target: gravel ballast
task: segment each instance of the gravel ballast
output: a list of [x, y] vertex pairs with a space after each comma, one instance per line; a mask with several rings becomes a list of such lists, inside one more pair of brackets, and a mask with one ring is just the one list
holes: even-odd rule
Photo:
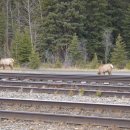
[[1, 91], [0, 93], [0, 97], [3, 98], [12, 98], [27, 99], [43, 100], [56, 101], [65, 101], [80, 102], [95, 103], [99, 103], [114, 104], [123, 104], [130, 105], [130, 98], [126, 98], [124, 97], [120, 98], [114, 97], [99, 97], [95, 95], [96, 96], [89, 96], [73, 95], [73, 96], [58, 94], [54, 94], [38, 93], [31, 93], [17, 92]]
[[[116, 104], [119, 104], [130, 105], [130, 100], [129, 98], [121, 97], [123, 98], [111, 97], [99, 97], [95, 95], [96, 96], [87, 96], [75, 95], [71, 96], [69, 95], [55, 94], [37, 93], [33, 93], [15, 92], [5, 91], [1, 91], [0, 94], [0, 98], [10, 98], [27, 99], [41, 100], [58, 101], [64, 101], [79, 102], [96, 103]], [[79, 125], [60, 123], [56, 123], [40, 122], [36, 122], [17, 120], [2, 120], [0, 126], [0, 130], [37, 130], [74, 130], [128, 130], [126, 129], [122, 129], [116, 128], [116, 129], [98, 126], [91, 126], [90, 124], [84, 125]]]
[[31, 121], [13, 120], [5, 120], [1, 121], [1, 128], [0, 130], [127, 130], [129, 129], [122, 128], [118, 128], [115, 126], [107, 127], [97, 126], [93, 126], [89, 124], [83, 125], [67, 124], [68, 123], [58, 122], [60, 123], [52, 122], [54, 123], [50, 122], [52, 123], [48, 122], [44, 122], [36, 121], [35, 122]]

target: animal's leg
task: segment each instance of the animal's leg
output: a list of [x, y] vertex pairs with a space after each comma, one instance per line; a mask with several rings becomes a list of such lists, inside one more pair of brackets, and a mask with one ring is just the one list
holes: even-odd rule
[[111, 75], [111, 73], [112, 72], [108, 71], [108, 74]]
[[98, 72], [97, 74], [100, 75], [102, 73]]
[[5, 66], [3, 64], [3, 69], [5, 69]]
[[12, 71], [13, 67], [12, 64], [11, 66], [10, 64], [9, 66]]

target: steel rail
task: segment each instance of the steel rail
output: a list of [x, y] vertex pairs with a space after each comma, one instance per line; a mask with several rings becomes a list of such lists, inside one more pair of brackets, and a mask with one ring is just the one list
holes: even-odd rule
[[94, 125], [109, 126], [115, 125], [122, 128], [130, 128], [130, 119], [114, 118], [102, 117], [86, 116], [79, 116], [75, 115], [75, 116], [63, 114], [50, 114], [46, 113], [30, 112], [24, 112], [14, 111], [10, 111], [0, 110], [0, 118], [16, 119], [31, 120], [38, 120], [58, 122], [60, 122], [58, 121], [63, 122], [77, 124], [88, 124], [86, 123]]
[[5, 90], [14, 91], [28, 92], [31, 93], [29, 92], [34, 93], [41, 93], [56, 94], [63, 94], [74, 95], [78, 94], [81, 95], [79, 94], [86, 96], [84, 95], [88, 95], [103, 96], [110, 97], [110, 96], [125, 97], [130, 97], [130, 92], [121, 92], [111, 91], [95, 90], [87, 90], [73, 89], [69, 88], [71, 89], [57, 88], [44, 88], [30, 87], [14, 86], [3, 86], [5, 87], [0, 87], [0, 90], [4, 90], [5, 92]]
[[44, 105], [59, 106], [72, 107], [76, 108], [74, 107], [78, 108], [76, 107], [81, 108], [89, 108], [100, 109], [104, 109], [113, 111], [118, 110], [116, 111], [121, 111], [125, 112], [128, 111], [126, 112], [130, 111], [130, 105], [116, 104], [112, 104], [96, 103], [92, 103], [78, 102], [62, 101], [56, 101], [40, 100], [25, 99], [9, 98], [0, 98], [0, 103], [1, 101], [3, 105], [3, 103], [8, 103], [19, 104], [19, 103], [23, 104], [26, 103], [24, 104], [39, 105]]
[[[43, 86], [48, 87], [52, 86], [50, 87], [59, 88], [63, 87], [66, 88], [72, 88], [79, 89], [83, 88], [81, 89], [94, 90], [92, 89], [97, 90], [102, 90], [106, 91], [104, 90], [111, 91], [117, 91], [124, 92], [122, 91], [130, 92], [130, 86], [128, 86], [124, 85], [126, 86], [121, 85], [123, 86], [118, 85], [120, 86], [114, 85], [103, 85], [105, 84], [94, 85], [86, 83], [76, 83], [58, 82], [60, 83], [56, 82], [42, 82], [38, 81], [40, 82], [34, 81], [0, 81], [0, 85], [6, 85], [21, 86], [28, 86], [41, 87]], [[0, 87], [4, 87], [2, 86], [0, 86]]]
[[4, 78], [10, 78], [25, 79], [40, 80], [50, 80], [48, 79], [57, 80], [62, 80], [67, 81], [65, 80], [69, 81], [67, 80], [80, 81], [87, 81], [85, 80], [90, 81], [106, 81], [121, 82], [126, 82], [130, 83], [130, 76], [128, 75], [107, 75], [103, 76], [103, 75], [98, 76], [100, 75], [96, 75], [80, 74], [74, 74], [76, 75], [68, 74], [69, 75], [65, 74], [42, 74], [38, 73], [40, 74], [32, 73], [0, 73], [0, 77], [1, 79]]

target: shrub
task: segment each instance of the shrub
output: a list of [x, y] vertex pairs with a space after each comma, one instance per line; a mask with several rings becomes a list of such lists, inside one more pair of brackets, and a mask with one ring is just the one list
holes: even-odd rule
[[82, 88], [79, 90], [79, 94], [82, 96], [83, 96], [85, 92], [84, 88]]
[[96, 96], [101, 97], [102, 96], [102, 92], [101, 91], [97, 91], [96, 94]]
[[59, 59], [57, 59], [54, 67], [57, 68], [61, 68], [62, 66], [62, 64]]
[[31, 69], [35, 69], [39, 68], [40, 64], [40, 59], [38, 54], [33, 50], [30, 56], [29, 61], [29, 66]]
[[127, 54], [125, 49], [126, 47], [124, 42], [123, 41], [122, 37], [119, 35], [121, 34], [119, 34], [116, 40], [116, 44], [114, 49], [113, 50], [111, 57], [111, 61], [113, 65], [114, 64], [117, 68], [122, 69], [124, 68], [127, 62], [127, 55], [125, 54]]
[[73, 96], [74, 95], [74, 91], [72, 90], [71, 89], [68, 93], [69, 96]]
[[95, 53], [93, 58], [91, 62], [90, 63], [90, 68], [92, 69], [96, 69], [97, 68], [99, 64], [98, 61], [97, 54]]
[[127, 62], [129, 63], [127, 63], [125, 68], [128, 69], [130, 69], [130, 61]]

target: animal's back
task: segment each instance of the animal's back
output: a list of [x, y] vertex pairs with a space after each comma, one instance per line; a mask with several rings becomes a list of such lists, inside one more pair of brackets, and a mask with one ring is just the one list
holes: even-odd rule
[[0, 60], [0, 64], [7, 65], [13, 64], [14, 60], [11, 58], [3, 58]]
[[99, 66], [98, 73], [99, 74], [105, 74], [106, 72], [110, 75], [112, 71], [113, 67], [113, 65], [111, 64], [106, 64]]
[[4, 70], [6, 66], [8, 66], [12, 69], [13, 69], [14, 59], [12, 58], [4, 58], [0, 59], [0, 66], [4, 67], [3, 68]]

